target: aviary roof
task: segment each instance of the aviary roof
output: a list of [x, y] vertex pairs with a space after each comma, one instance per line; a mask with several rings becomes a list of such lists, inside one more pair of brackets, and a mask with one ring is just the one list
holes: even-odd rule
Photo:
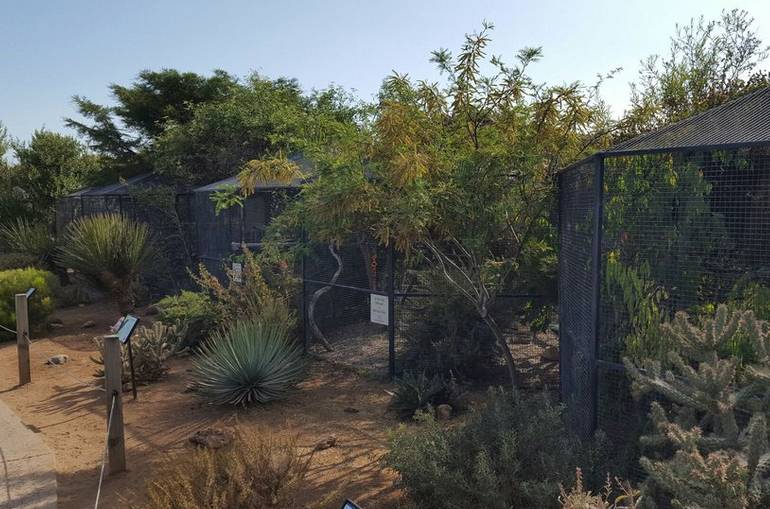
[[159, 179], [157, 175], [153, 173], [147, 173], [128, 178], [120, 182], [103, 186], [96, 187], [92, 187], [81, 189], [66, 196], [69, 197], [92, 196], [115, 195], [128, 195], [130, 186], [138, 185], [147, 186], [157, 184]]
[[765, 142], [770, 143], [770, 87], [766, 87], [709, 110], [651, 132], [636, 137], [618, 144], [603, 153], [609, 155], [621, 155], [625, 153], [663, 151], [675, 149], [692, 148], [703, 146], [727, 146], [760, 144]]

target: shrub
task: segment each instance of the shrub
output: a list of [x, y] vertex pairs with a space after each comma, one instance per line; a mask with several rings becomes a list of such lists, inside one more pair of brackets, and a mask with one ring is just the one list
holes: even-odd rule
[[11, 253], [0, 253], [0, 270], [6, 270], [20, 268], [34, 267], [37, 263], [37, 259], [33, 256], [23, 253], [17, 253], [13, 252]]
[[72, 222], [66, 231], [59, 259], [63, 266], [76, 270], [112, 294], [118, 303], [121, 313], [129, 311], [133, 305], [132, 296], [143, 266], [151, 258], [150, 235], [147, 225], [135, 222], [119, 214], [106, 214], [79, 218]]
[[582, 472], [578, 467], [576, 471], [575, 485], [567, 492], [561, 487], [559, 500], [562, 509], [635, 509], [640, 507], [640, 492], [632, 488], [629, 483], [616, 479], [612, 480], [608, 475], [606, 483], [601, 493], [597, 494], [592, 493], [584, 487]]
[[237, 322], [224, 332], [215, 332], [210, 340], [203, 345], [199, 356], [194, 360], [193, 387], [202, 395], [215, 404], [244, 406], [256, 403], [264, 403], [284, 397], [304, 373], [304, 361], [302, 349], [289, 339], [285, 324], [261, 319], [253, 319]]
[[53, 259], [56, 246], [55, 237], [51, 234], [47, 225], [43, 223], [32, 223], [25, 219], [20, 218], [14, 223], [0, 226], [0, 236], [12, 250], [30, 257], [35, 260], [34, 265], [43, 268], [53, 268]]
[[313, 454], [302, 456], [296, 446], [296, 438], [281, 438], [267, 431], [236, 433], [234, 443], [223, 450], [197, 450], [189, 454], [181, 454], [170, 461], [147, 486], [148, 502], [141, 509], [292, 509], [300, 506], [296, 498], [304, 484]]
[[[35, 328], [42, 325], [45, 320], [54, 310], [54, 295], [58, 288], [58, 279], [51, 273], [43, 270], [31, 268], [0, 271], [0, 324], [11, 329], [15, 329], [15, 294], [26, 292], [31, 287], [37, 288], [37, 292], [29, 302], [29, 319], [30, 327]], [[11, 337], [10, 333], [3, 333], [0, 337]]]
[[[180, 341], [179, 336], [175, 327], [166, 325], [161, 322], [156, 322], [150, 327], [140, 327], [131, 339], [136, 383], [145, 384], [161, 380], [168, 370], [166, 361], [175, 351]], [[127, 346], [121, 350], [123, 367], [122, 372], [123, 383], [130, 382], [130, 362]], [[97, 358], [91, 356], [91, 360], [99, 365], [103, 366], [103, 353]], [[103, 367], [96, 369], [94, 376], [103, 378], [104, 374]], [[103, 351], [102, 340], [98, 337], [96, 341], [100, 351]]]
[[425, 306], [414, 314], [414, 318], [408, 324], [402, 362], [406, 369], [417, 372], [447, 377], [453, 374], [463, 379], [480, 380], [489, 373], [490, 367], [498, 363], [500, 353], [494, 336], [488, 326], [480, 319], [477, 311], [462, 296], [452, 295], [456, 292], [431, 285], [431, 292], [440, 296], [428, 298]]
[[398, 471], [404, 490], [416, 505], [430, 509], [458, 509], [470, 507], [482, 507], [490, 509], [508, 509], [512, 507], [556, 507], [560, 483], [573, 482], [575, 466], [581, 465], [593, 473], [597, 467], [590, 461], [596, 454], [590, 447], [582, 449], [580, 443], [568, 430], [564, 423], [562, 406], [554, 405], [545, 394], [527, 399], [499, 390], [491, 390], [483, 410], [474, 412], [465, 424], [444, 429], [427, 413], [418, 413], [421, 426], [414, 431], [402, 425], [391, 437], [384, 465]]
[[230, 268], [226, 268], [227, 280], [224, 284], [216, 277], [209, 273], [202, 264], [199, 269], [199, 275], [195, 277], [196, 282], [211, 298], [218, 325], [224, 328], [236, 320], [249, 319], [259, 317], [264, 320], [279, 324], [288, 330], [294, 329], [296, 322], [296, 318], [289, 306], [288, 297], [279, 291], [270, 287], [264, 277], [259, 262], [252, 253], [244, 249], [241, 275], [239, 280]]
[[459, 407], [458, 401], [460, 394], [459, 388], [453, 378], [446, 380], [439, 374], [429, 377], [424, 373], [417, 375], [411, 372], [406, 372], [396, 382], [396, 388], [390, 406], [403, 418], [410, 418], [418, 411], [426, 411], [441, 404], [448, 404], [455, 408]]
[[183, 346], [195, 346], [212, 332], [216, 323], [216, 315], [210, 298], [204, 293], [184, 290], [178, 295], [164, 297], [156, 305], [159, 311], [158, 317], [160, 321], [174, 325], [183, 337]]

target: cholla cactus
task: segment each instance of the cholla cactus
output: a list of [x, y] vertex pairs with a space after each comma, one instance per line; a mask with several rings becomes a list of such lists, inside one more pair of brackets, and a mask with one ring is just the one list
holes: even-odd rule
[[[623, 359], [632, 381], [632, 390], [636, 396], [653, 392], [672, 404], [673, 416], [671, 422], [662, 405], [653, 403], [651, 415], [657, 434], [642, 438], [647, 445], [668, 445], [674, 448], [674, 456], [657, 462], [643, 457], [641, 463], [654, 483], [668, 492], [675, 507], [750, 507], [750, 503], [767, 508], [770, 501], [770, 453], [766, 415], [770, 409], [770, 325], [755, 318], [752, 311], [729, 311], [725, 305], [719, 305], [714, 319], [704, 319], [700, 325], [693, 325], [685, 313], [678, 313], [673, 321], [660, 327], [674, 348], [667, 358], [671, 364], [664, 368], [657, 360], [644, 360], [638, 366], [628, 359]], [[738, 334], [743, 334], [751, 343], [757, 355], [758, 362], [739, 369], [740, 359], [722, 355]], [[739, 418], [740, 413], [752, 415], [746, 426], [746, 418]]]

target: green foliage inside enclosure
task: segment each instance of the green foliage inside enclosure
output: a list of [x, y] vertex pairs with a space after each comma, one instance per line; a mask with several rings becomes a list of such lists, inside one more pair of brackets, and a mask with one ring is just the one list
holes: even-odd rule
[[611, 159], [612, 167], [605, 170], [605, 181], [607, 189], [605, 193], [603, 242], [619, 263], [629, 267], [645, 267], [656, 283], [669, 291], [675, 288], [683, 303], [697, 304], [700, 288], [707, 276], [706, 263], [729, 246], [729, 238], [722, 217], [711, 209], [709, 198], [712, 188], [698, 167], [676, 155], [664, 154]]
[[215, 332], [211, 339], [202, 346], [199, 356], [194, 359], [193, 386], [198, 393], [214, 404], [223, 405], [245, 406], [264, 403], [284, 398], [304, 374], [305, 361], [301, 346], [290, 338], [285, 323], [264, 317], [235, 322], [225, 331]]
[[[0, 325], [16, 330], [15, 294], [24, 293], [33, 286], [37, 291], [34, 296], [29, 302], [29, 318], [30, 328], [34, 329], [43, 327], [45, 319], [54, 311], [54, 297], [59, 285], [55, 275], [47, 271], [31, 268], [16, 269], [0, 271]], [[13, 334], [3, 331], [0, 334], [0, 339], [5, 340], [14, 338]]]
[[445, 404], [451, 405], [454, 411], [459, 409], [460, 390], [453, 378], [445, 379], [440, 375], [429, 376], [424, 373], [417, 374], [410, 372], [406, 372], [397, 380], [390, 406], [401, 418], [410, 418], [420, 411], [433, 411], [438, 405]]
[[164, 323], [173, 324], [183, 336], [183, 346], [197, 346], [201, 340], [206, 339], [216, 326], [217, 316], [210, 298], [204, 293], [183, 290], [180, 294], [165, 297], [155, 304], [159, 311], [158, 319]]
[[[417, 505], [429, 509], [464, 509], [470, 507], [482, 507], [492, 509], [508, 509], [512, 507], [558, 508], [559, 483], [573, 483], [576, 466], [582, 466], [595, 480], [599, 455], [595, 447], [582, 445], [568, 430], [563, 420], [562, 408], [544, 395], [525, 397], [491, 389], [485, 406], [471, 415], [466, 423], [453, 427], [443, 427], [429, 415], [421, 414], [418, 428], [402, 426], [392, 434], [385, 464], [399, 473], [401, 484], [409, 498]], [[599, 483], [603, 481], [604, 473], [599, 473]]]
[[602, 304], [609, 314], [603, 318], [602, 325], [606, 328], [602, 336], [604, 340], [602, 348], [611, 348], [622, 354], [635, 359], [646, 358], [664, 358], [670, 347], [659, 333], [659, 326], [665, 320], [666, 312], [663, 304], [668, 297], [667, 291], [653, 280], [649, 266], [644, 264], [637, 270], [624, 266], [611, 252], [606, 260], [602, 282]]
[[79, 218], [72, 222], [66, 231], [58, 260], [61, 265], [75, 270], [87, 277], [94, 283], [111, 293], [124, 313], [133, 307], [133, 291], [138, 282], [139, 276], [152, 254], [150, 234], [147, 225], [135, 222], [119, 214], [106, 214]]
[[[678, 312], [672, 321], [661, 326], [661, 334], [667, 337], [672, 349], [668, 356], [668, 368], [653, 358], [637, 363], [624, 359], [636, 395], [654, 394], [662, 401], [653, 403], [651, 417], [655, 427], [654, 433], [641, 439], [648, 452], [640, 461], [648, 475], [647, 490], [658, 495], [664, 504], [672, 503], [676, 507], [696, 507], [761, 508], [770, 503], [770, 456], [767, 421], [770, 404], [770, 324], [756, 319], [752, 311], [731, 310], [725, 305], [719, 305], [713, 318], [704, 318], [694, 325], [686, 313]], [[741, 359], [729, 353], [739, 334], [751, 343], [756, 361], [741, 366]]]

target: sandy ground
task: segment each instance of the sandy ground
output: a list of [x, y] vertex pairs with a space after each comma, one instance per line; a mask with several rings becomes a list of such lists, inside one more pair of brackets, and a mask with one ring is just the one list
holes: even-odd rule
[[[160, 462], [190, 449], [187, 440], [196, 431], [210, 426], [229, 427], [237, 421], [240, 426], [266, 428], [282, 434], [298, 435], [300, 445], [308, 451], [318, 442], [332, 435], [336, 436], [338, 446], [315, 453], [304, 498], [309, 501], [318, 500], [333, 492], [358, 501], [368, 508], [394, 508], [400, 495], [393, 485], [394, 475], [382, 469], [380, 459], [385, 450], [387, 430], [398, 424], [386, 411], [388, 396], [384, 391], [388, 386], [322, 362], [313, 363], [308, 377], [289, 399], [263, 407], [237, 411], [210, 407], [185, 389], [190, 364], [189, 359], [174, 359], [166, 380], [139, 389], [139, 398], [134, 402], [126, 393], [124, 409], [126, 427], [128, 472], [107, 479], [103, 487], [101, 507], [119, 508], [142, 502], [144, 485]], [[16, 343], [0, 343], [0, 398], [17, 413], [29, 428], [39, 433], [56, 454], [60, 509], [79, 509], [93, 505], [106, 428], [106, 406], [103, 393], [92, 376], [94, 364], [88, 357], [94, 353], [93, 337], [104, 332], [117, 318], [110, 306], [97, 305], [59, 310], [55, 315], [65, 325], [31, 344], [32, 384], [17, 387]], [[67, 354], [71, 359], [65, 366], [45, 366], [45, 360], [55, 354]], [[97, 322], [94, 328], [82, 330], [81, 326], [87, 319]], [[356, 408], [357, 414], [345, 410]]]

